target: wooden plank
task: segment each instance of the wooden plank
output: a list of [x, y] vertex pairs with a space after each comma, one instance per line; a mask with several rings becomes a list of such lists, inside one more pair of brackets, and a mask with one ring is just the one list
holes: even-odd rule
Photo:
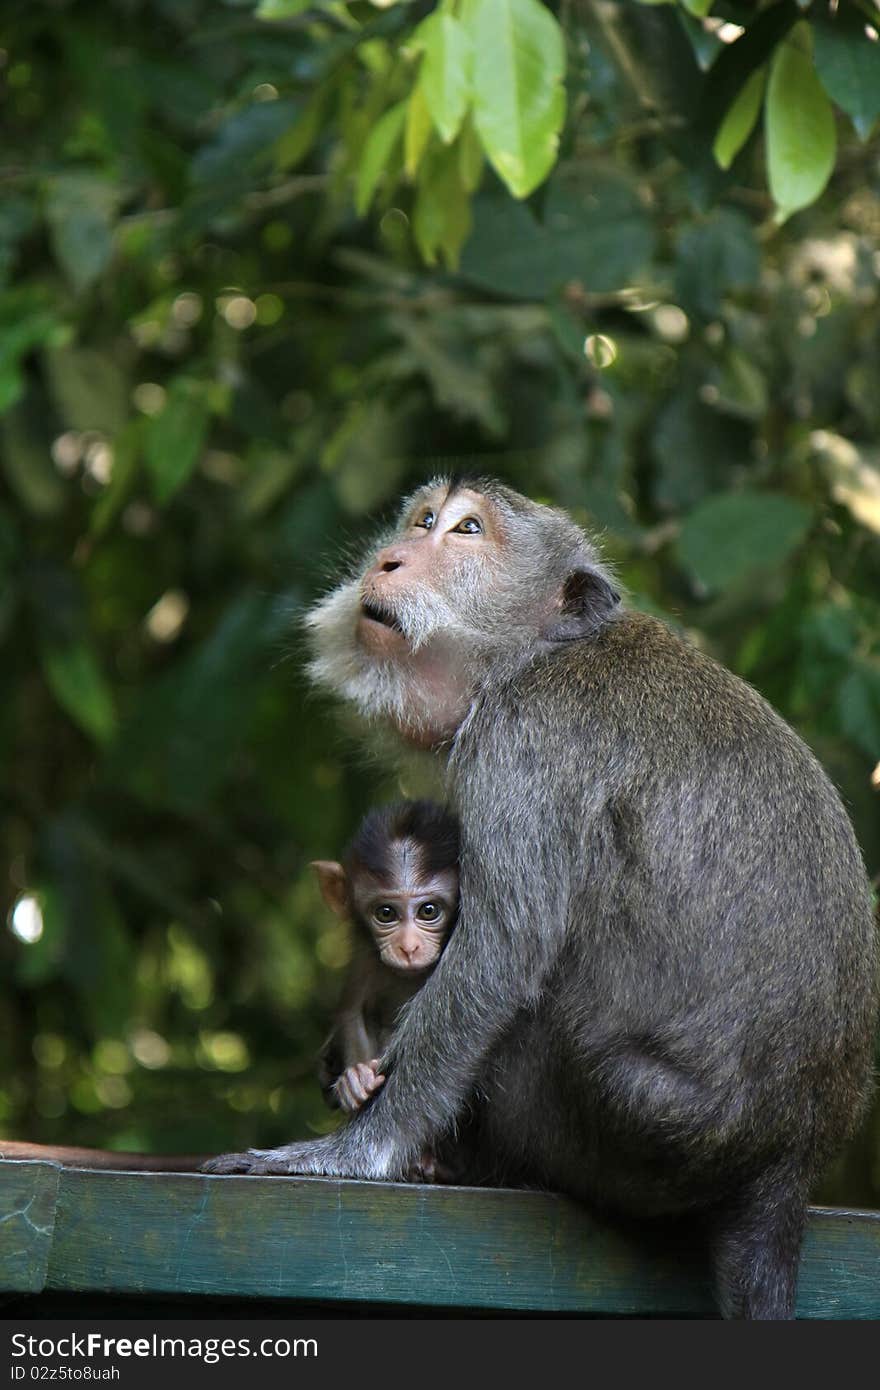
[[60, 1169], [57, 1165], [40, 1162], [21, 1162], [2, 1166], [4, 1170], [0, 1184], [0, 1289], [7, 1291], [38, 1292], [44, 1288], [53, 1236]]
[[800, 1270], [797, 1306], [797, 1316], [805, 1318], [838, 1319], [880, 1319], [880, 1212], [853, 1211], [813, 1208], [810, 1212]]
[[[681, 1232], [627, 1234], [599, 1222], [566, 1198], [544, 1193], [320, 1180], [101, 1173], [64, 1170], [60, 1176], [55, 1235], [45, 1286], [57, 1291], [301, 1299], [612, 1315], [697, 1316], [713, 1312], [706, 1258]], [[809, 1318], [880, 1317], [880, 1213], [813, 1210], [805, 1248], [798, 1313]]]
[[541, 1310], [627, 1313], [712, 1311], [704, 1268], [688, 1251], [668, 1248], [646, 1255], [620, 1234], [596, 1223], [564, 1197], [538, 1193], [291, 1178], [150, 1177], [65, 1171], [62, 1176], [57, 1233], [48, 1279], [51, 1289], [205, 1294]]

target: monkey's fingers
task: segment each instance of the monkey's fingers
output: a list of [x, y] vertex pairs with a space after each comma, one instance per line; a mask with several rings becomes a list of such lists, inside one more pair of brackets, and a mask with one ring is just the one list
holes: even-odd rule
[[359, 1110], [363, 1102], [363, 1098], [359, 1098], [355, 1093], [349, 1081], [347, 1072], [334, 1084], [334, 1092], [340, 1106], [346, 1113], [351, 1114]]
[[365, 1064], [354, 1064], [346, 1070], [336, 1083], [336, 1091], [342, 1107], [348, 1111], [355, 1111], [361, 1107], [369, 1097], [370, 1093], [369, 1084], [373, 1074], [370, 1068]]
[[358, 1065], [358, 1073], [361, 1086], [365, 1092], [365, 1099], [379, 1089], [386, 1079], [384, 1075], [378, 1072], [379, 1061], [375, 1058], [372, 1062]]
[[205, 1173], [223, 1175], [254, 1172], [254, 1157], [251, 1152], [244, 1153], [232, 1153], [220, 1155], [202, 1164], [200, 1170]]

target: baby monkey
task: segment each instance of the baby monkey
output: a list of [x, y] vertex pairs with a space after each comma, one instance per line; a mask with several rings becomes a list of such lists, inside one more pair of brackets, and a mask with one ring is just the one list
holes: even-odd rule
[[457, 819], [436, 803], [422, 800], [398, 802], [372, 810], [365, 818], [340, 862], [313, 861], [323, 898], [336, 915], [352, 924], [352, 955], [332, 1033], [322, 1049], [318, 1076], [327, 1100], [352, 1115], [385, 1083], [379, 1065], [400, 1011], [425, 982], [439, 958], [458, 914], [459, 880], [459, 836]]

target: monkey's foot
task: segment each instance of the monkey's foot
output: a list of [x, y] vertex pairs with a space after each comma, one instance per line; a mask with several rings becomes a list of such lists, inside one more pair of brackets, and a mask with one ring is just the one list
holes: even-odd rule
[[272, 1150], [250, 1150], [246, 1152], [221, 1155], [202, 1165], [201, 1171], [214, 1174], [335, 1176], [379, 1180], [396, 1176], [400, 1169], [392, 1163], [391, 1155], [376, 1152], [372, 1147], [360, 1146], [354, 1154], [348, 1150], [349, 1126], [338, 1134], [315, 1140], [295, 1143]]
[[199, 1170], [205, 1173], [225, 1175], [232, 1174], [256, 1174], [265, 1170], [256, 1167], [257, 1159], [253, 1151], [239, 1153], [231, 1153], [218, 1156], [205, 1162]]

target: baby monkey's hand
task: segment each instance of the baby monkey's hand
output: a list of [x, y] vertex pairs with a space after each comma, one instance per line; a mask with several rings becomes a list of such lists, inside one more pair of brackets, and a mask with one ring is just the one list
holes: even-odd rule
[[346, 1069], [334, 1084], [333, 1088], [340, 1107], [347, 1113], [352, 1114], [357, 1112], [365, 1103], [385, 1082], [385, 1076], [378, 1071], [379, 1059], [374, 1059], [368, 1063], [357, 1063]]

